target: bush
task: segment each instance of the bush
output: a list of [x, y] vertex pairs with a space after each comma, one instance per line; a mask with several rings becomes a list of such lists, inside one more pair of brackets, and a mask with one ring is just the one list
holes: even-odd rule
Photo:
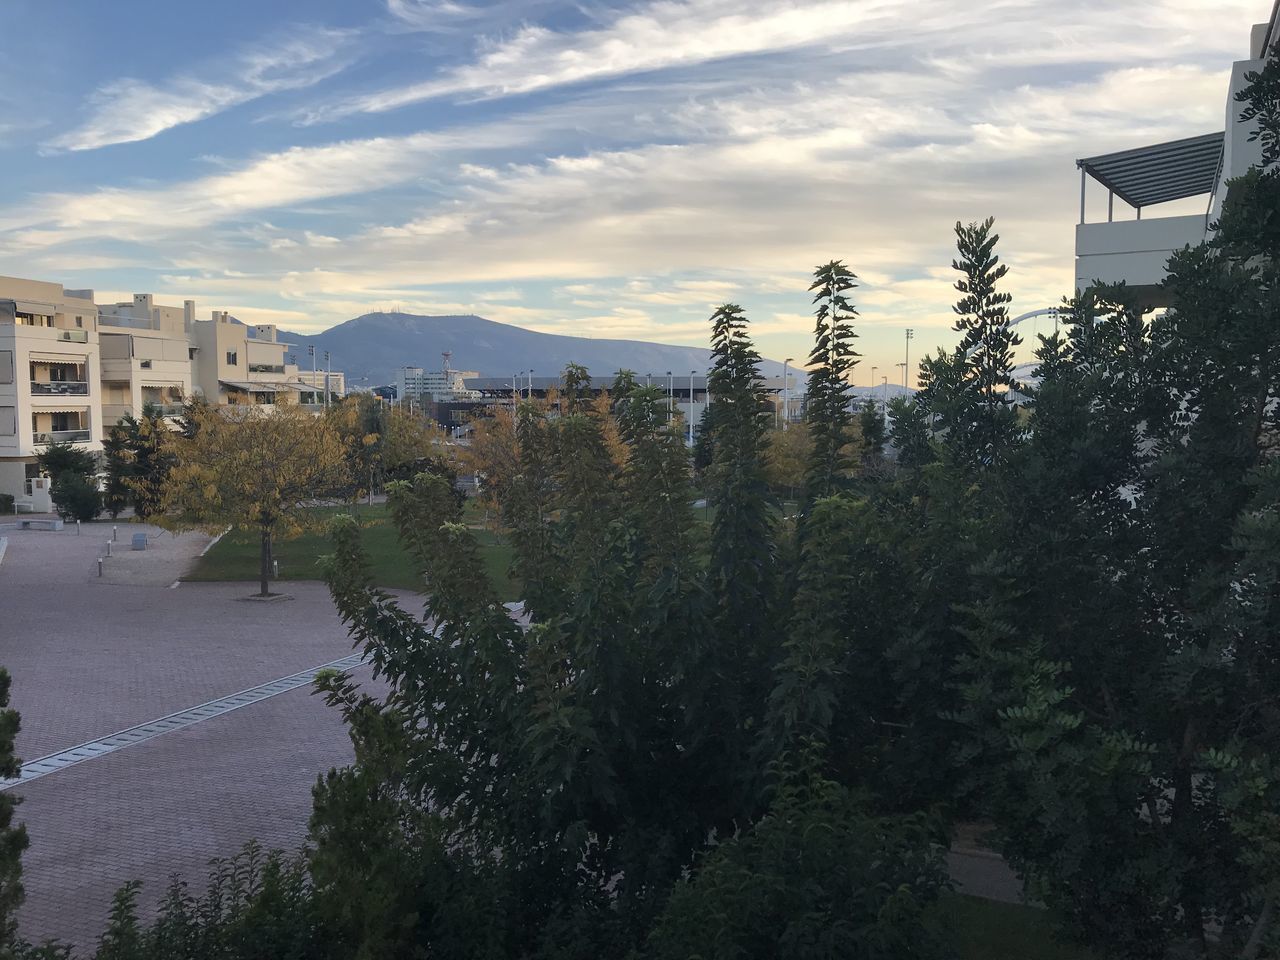
[[768, 813], [747, 832], [716, 847], [693, 875], [677, 886], [649, 942], [646, 956], [652, 959], [754, 960], [784, 956], [798, 960], [838, 957], [853, 960], [886, 960], [908, 956], [920, 960], [948, 955], [942, 941], [923, 915], [947, 884], [944, 861], [924, 816], [879, 818], [868, 815], [850, 791], [817, 775], [801, 776], [781, 788]]
[[0, 513], [13, 513], [15, 508], [15, 497], [10, 494], [0, 494]]
[[54, 478], [51, 494], [54, 505], [60, 517], [66, 520], [88, 521], [94, 519], [101, 511], [102, 504], [100, 492], [94, 482], [85, 476], [72, 472], [64, 472]]

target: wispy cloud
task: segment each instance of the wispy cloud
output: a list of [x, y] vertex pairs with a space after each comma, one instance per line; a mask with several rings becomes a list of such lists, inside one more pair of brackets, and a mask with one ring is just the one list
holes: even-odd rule
[[351, 36], [348, 30], [302, 29], [287, 39], [255, 45], [232, 58], [229, 64], [209, 68], [202, 74], [179, 74], [158, 85], [132, 78], [120, 78], [101, 87], [88, 99], [89, 117], [82, 125], [45, 142], [46, 150], [92, 150], [111, 145], [146, 140], [179, 125], [195, 122], [272, 93], [309, 87], [341, 70], [345, 65], [338, 55]]

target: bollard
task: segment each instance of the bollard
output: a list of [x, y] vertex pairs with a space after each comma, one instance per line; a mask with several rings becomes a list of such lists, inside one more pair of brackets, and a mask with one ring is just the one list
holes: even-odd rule
[[118, 527], [113, 524], [112, 533], [112, 540], [113, 542], [117, 540], [117, 535]]
[[76, 529], [77, 535], [80, 535], [81, 529], [81, 522], [77, 518], [76, 523]]
[[107, 540], [106, 545], [106, 556], [111, 558], [112, 554], [112, 542]]
[[278, 579], [279, 575], [278, 561], [273, 559], [272, 562], [273, 578]]
[[98, 568], [98, 576], [102, 578], [103, 572], [103, 558], [99, 557], [97, 560]]

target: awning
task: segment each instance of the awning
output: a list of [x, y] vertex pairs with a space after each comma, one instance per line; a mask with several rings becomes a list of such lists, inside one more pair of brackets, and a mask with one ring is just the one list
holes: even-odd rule
[[52, 363], [74, 365], [84, 365], [87, 361], [87, 356], [72, 356], [52, 354], [28, 353], [28, 360], [38, 363]]
[[1170, 201], [1210, 193], [1215, 189], [1223, 157], [1224, 133], [1219, 132], [1078, 160], [1076, 165], [1133, 207], [1139, 208]]
[[221, 384], [229, 388], [245, 392], [256, 392], [275, 393], [288, 391], [297, 392], [323, 392], [323, 387], [315, 387], [301, 382], [279, 381], [237, 381], [219, 380]]
[[88, 406], [80, 407], [67, 407], [63, 406], [45, 407], [33, 405], [30, 409], [33, 414], [88, 414]]

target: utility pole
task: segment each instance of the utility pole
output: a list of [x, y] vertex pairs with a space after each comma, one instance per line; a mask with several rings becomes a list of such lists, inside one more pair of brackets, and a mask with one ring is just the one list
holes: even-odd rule
[[909, 358], [910, 344], [914, 336], [914, 332], [912, 328], [907, 328], [905, 332], [904, 375], [903, 388], [909, 388], [909, 373], [910, 369], [909, 362]]
[[689, 447], [693, 447], [693, 423], [694, 401], [694, 378], [696, 374], [696, 370], [691, 370], [689, 376], [689, 382], [690, 386], [689, 393], [689, 407], [687, 421], [687, 434]]
[[790, 400], [789, 391], [789, 382], [790, 378], [789, 365], [795, 358], [784, 358], [784, 362], [782, 392], [782, 430], [788, 430]]

